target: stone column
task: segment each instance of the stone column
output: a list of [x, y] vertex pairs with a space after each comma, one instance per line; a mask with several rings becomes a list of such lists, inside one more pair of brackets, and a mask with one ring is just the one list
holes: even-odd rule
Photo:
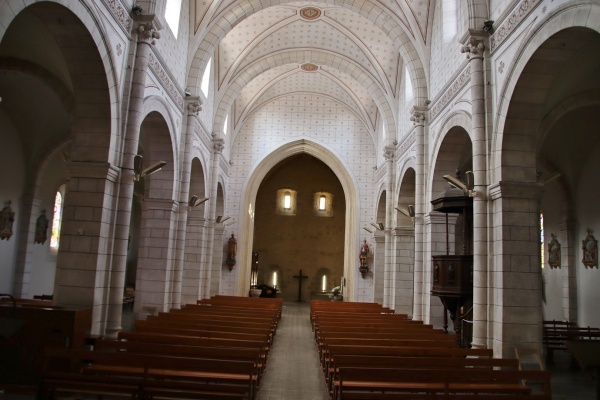
[[203, 249], [205, 248], [204, 241], [204, 234], [206, 221], [203, 217], [194, 215], [195, 211], [193, 210], [188, 214], [187, 223], [186, 243], [183, 266], [182, 295], [181, 302], [184, 304], [194, 303], [202, 297], [200, 290], [203, 286], [202, 254]]
[[384, 297], [384, 283], [385, 275], [384, 271], [385, 265], [385, 233], [379, 230], [375, 230], [373, 236], [374, 243], [373, 246], [373, 261], [370, 269], [373, 279], [373, 302], [383, 305]]
[[213, 267], [213, 257], [215, 241], [216, 209], [217, 204], [219, 160], [224, 146], [224, 139], [220, 137], [215, 133], [212, 140], [213, 146], [213, 151], [211, 155], [210, 197], [209, 206], [210, 204], [207, 228], [207, 240], [206, 242], [204, 270], [205, 274], [205, 284], [202, 291], [203, 298], [209, 298], [211, 295], [211, 281], [213, 278], [211, 274]]
[[542, 298], [541, 289], [542, 281], [540, 251], [540, 205], [541, 185], [523, 182], [501, 182], [490, 187], [489, 194], [492, 201], [494, 233], [492, 247], [495, 254], [494, 269], [490, 271], [490, 298], [494, 300], [491, 306], [490, 322], [495, 327], [492, 331], [494, 357], [514, 357], [514, 347], [537, 348], [541, 351], [542, 339]]
[[106, 334], [110, 337], [115, 337], [121, 329], [122, 307], [126, 266], [127, 250], [134, 188], [133, 159], [138, 151], [140, 130], [143, 119], [142, 114], [149, 60], [152, 46], [160, 36], [154, 24], [154, 15], [136, 16], [137, 47], [133, 74], [123, 152], [118, 198], [118, 213], [116, 221], [113, 257], [110, 284], [110, 296], [108, 309]]
[[385, 236], [384, 251], [385, 251], [384, 266], [383, 307], [393, 307], [393, 299], [394, 261], [392, 245], [392, 226], [393, 204], [394, 190], [393, 192], [394, 170], [395, 146], [385, 146], [384, 151], [384, 157], [386, 164], [386, 209], [385, 228], [384, 232]]
[[563, 315], [565, 320], [578, 323], [577, 286], [577, 255], [578, 244], [576, 238], [577, 221], [568, 217], [559, 227], [566, 241], [562, 246], [561, 264], [563, 288]]
[[486, 136], [484, 70], [483, 57], [485, 48], [483, 36], [475, 36], [475, 32], [471, 32], [471, 36], [461, 50], [468, 55], [470, 72], [472, 128], [473, 169], [475, 188], [475, 195], [473, 201], [473, 335], [472, 346], [476, 348], [488, 348], [488, 303], [487, 244], [487, 159]]
[[[14, 291], [13, 293], [14, 297], [25, 298], [29, 297], [29, 289], [32, 264], [34, 240], [36, 229], [36, 221], [41, 212], [41, 199], [35, 197], [31, 191], [24, 194], [21, 202], [23, 211], [21, 214], [22, 221], [17, 239], [19, 241], [15, 274]], [[51, 219], [47, 233], [47, 241], [42, 245], [48, 249], [51, 235]], [[47, 210], [46, 214], [49, 219], [52, 217], [53, 213]]]
[[395, 282], [394, 303], [394, 308], [396, 313], [406, 314], [411, 317], [413, 310], [412, 306], [413, 300], [414, 270], [414, 226], [402, 226], [394, 228], [393, 233], [396, 244], [396, 258], [397, 262]]
[[424, 268], [423, 264], [424, 244], [423, 236], [424, 230], [425, 196], [424, 190], [425, 176], [425, 139], [424, 135], [425, 113], [426, 107], [413, 107], [411, 110], [411, 120], [414, 125], [416, 155], [415, 168], [415, 191], [414, 244], [414, 283], [413, 306], [413, 319], [418, 320], [423, 320], [423, 298], [428, 292], [424, 286]]
[[175, 262], [175, 267], [173, 277], [171, 306], [175, 308], [180, 308], [181, 304], [181, 297], [184, 256], [185, 251], [188, 214], [189, 190], [190, 184], [193, 141], [195, 122], [197, 116], [201, 110], [201, 103], [198, 97], [190, 97], [186, 98], [188, 115], [187, 113], [186, 133], [181, 138], [181, 148], [183, 153], [181, 169], [180, 190], [178, 213], [178, 223]]

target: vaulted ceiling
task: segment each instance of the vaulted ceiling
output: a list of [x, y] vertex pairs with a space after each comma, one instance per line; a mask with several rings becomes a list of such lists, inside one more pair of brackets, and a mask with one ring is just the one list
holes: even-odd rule
[[209, 56], [215, 55], [216, 76], [215, 117], [217, 122], [231, 109], [235, 127], [240, 126], [246, 118], [268, 101], [288, 93], [315, 93], [334, 98], [344, 103], [372, 132], [375, 128], [378, 118], [387, 118], [389, 122], [397, 109], [398, 92], [406, 65], [413, 71], [422, 71], [428, 66], [427, 58], [434, 0], [398, 0], [364, 1], [346, 0], [322, 2], [288, 2], [280, 0], [259, 2], [252, 0], [222, 1], [196, 0], [192, 7], [195, 39], [188, 81], [197, 87]]

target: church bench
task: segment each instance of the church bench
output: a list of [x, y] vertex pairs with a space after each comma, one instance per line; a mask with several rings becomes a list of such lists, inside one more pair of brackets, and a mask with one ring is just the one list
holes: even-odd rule
[[155, 323], [151, 321], [137, 320], [135, 323], [135, 328], [136, 332], [143, 332], [158, 333], [170, 335], [188, 336], [197, 337], [205, 339], [209, 339], [216, 338], [221, 339], [242, 340], [260, 342], [264, 348], [268, 349], [270, 347], [271, 339], [268, 335], [251, 334], [234, 332], [220, 331], [210, 331], [192, 328], [183, 328], [173, 327], [168, 324]]
[[394, 332], [387, 333], [359, 332], [320, 332], [316, 339], [317, 345], [320, 349], [327, 340], [344, 339], [361, 339], [381, 341], [383, 343], [389, 340], [421, 340], [425, 339], [429, 340], [438, 338], [441, 341], [451, 342], [455, 345], [455, 337], [451, 336], [440, 330], [431, 330], [427, 331], [417, 330], [411, 330], [403, 331], [399, 330]]
[[156, 316], [151, 316], [139, 323], [141, 324], [164, 326], [171, 328], [198, 330], [209, 332], [217, 332], [238, 333], [256, 335], [260, 335], [267, 338], [271, 344], [273, 340], [273, 331], [268, 325], [263, 328], [254, 326], [222, 325], [211, 321], [210, 325], [205, 322], [191, 319], [181, 319]]
[[347, 367], [360, 368], [393, 368], [400, 369], [413, 368], [417, 369], [438, 368], [479, 368], [496, 369], [515, 370], [519, 369], [519, 361], [516, 359], [503, 359], [483, 357], [444, 357], [440, 356], [432, 357], [379, 356], [355, 355], [336, 355], [333, 359], [330, 366], [326, 372], [326, 378], [331, 392], [334, 385], [339, 385], [338, 372], [339, 368]]
[[[517, 396], [532, 396], [527, 398], [551, 400], [550, 375], [548, 371], [494, 370], [483, 368], [456, 369], [450, 368], [405, 369], [387, 368], [363, 368], [341, 367], [339, 371], [339, 384], [334, 387], [333, 400], [360, 399], [396, 399], [403, 395], [412, 395], [404, 398], [430, 398], [436, 395], [442, 399], [451, 394], [459, 398], [480, 398], [485, 399], [486, 394], [493, 395], [503, 395], [505, 399], [513, 399]], [[542, 382], [542, 392], [535, 395], [531, 395], [532, 390], [522, 382], [529, 381]]]
[[562, 321], [552, 320], [543, 322], [543, 345], [547, 363], [553, 363], [553, 350], [567, 350], [567, 342], [571, 340], [600, 340], [600, 328], [584, 327], [578, 327], [575, 323], [567, 321]]
[[239, 311], [231, 312], [217, 308], [203, 307], [189, 307], [191, 308], [174, 309], [169, 312], [176, 314], [186, 314], [204, 316], [210, 316], [216, 320], [225, 320], [254, 322], [259, 323], [264, 322], [268, 322], [275, 326], [278, 324], [278, 317], [274, 314], [265, 314], [263, 315], [254, 313], [252, 310]]
[[156, 392], [163, 396], [194, 399], [206, 397], [213, 398], [254, 398], [258, 376], [254, 363], [249, 361], [239, 361], [204, 358], [190, 358], [159, 355], [137, 354], [122, 352], [112, 352], [59, 348], [46, 348], [43, 377], [40, 395], [42, 399], [56, 398], [62, 394], [86, 394], [107, 395], [113, 397], [152, 398]]
[[176, 344], [186, 346], [219, 347], [248, 348], [259, 349], [266, 354], [268, 349], [265, 341], [243, 340], [237, 339], [215, 338], [209, 338], [193, 336], [178, 335], [150, 332], [119, 332], [118, 339], [132, 341], [151, 343]]
[[119, 351], [133, 353], [164, 355], [180, 357], [194, 357], [216, 359], [248, 361], [254, 362], [258, 370], [261, 374], [264, 369], [266, 356], [261, 349], [253, 348], [227, 347], [216, 347], [198, 346], [182, 345], [174, 343], [152, 343], [120, 340], [104, 339], [97, 339], [94, 343], [94, 351]]

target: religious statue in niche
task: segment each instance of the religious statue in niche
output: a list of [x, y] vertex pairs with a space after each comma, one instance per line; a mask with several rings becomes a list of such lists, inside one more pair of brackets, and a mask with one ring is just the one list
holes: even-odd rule
[[230, 272], [236, 263], [237, 241], [233, 233], [232, 232], [231, 236], [228, 241], [228, 253], [226, 261], [226, 264], [228, 265]]
[[561, 246], [557, 239], [555, 234], [551, 233], [552, 240], [548, 244], [548, 265], [552, 268], [560, 268], [561, 252]]
[[583, 253], [582, 257], [582, 261], [585, 267], [588, 268], [598, 267], [598, 243], [592, 234], [592, 230], [588, 228], [586, 238], [582, 242], [582, 249]]
[[364, 239], [363, 243], [360, 248], [359, 255], [360, 266], [359, 267], [359, 273], [360, 271], [362, 277], [364, 278], [369, 269], [367, 263], [368, 263], [369, 249], [366, 239]]
[[39, 244], [44, 244], [47, 239], [47, 231], [49, 224], [48, 218], [46, 216], [46, 211], [44, 208], [41, 212], [41, 214], [36, 221], [36, 228], [35, 232], [34, 243]]
[[10, 200], [5, 203], [5, 207], [0, 211], [0, 240], [5, 240], [3, 239], [9, 240], [13, 233], [12, 228], [14, 221], [14, 217], [15, 213], [12, 211], [11, 204], [12, 203]]

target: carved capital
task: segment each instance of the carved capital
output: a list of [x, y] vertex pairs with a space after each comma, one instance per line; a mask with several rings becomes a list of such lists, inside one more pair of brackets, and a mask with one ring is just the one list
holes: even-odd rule
[[202, 109], [202, 102], [199, 100], [191, 100], [193, 101], [189, 101], [187, 105], [188, 115], [193, 116], [197, 116]]
[[220, 154], [224, 148], [224, 139], [220, 138], [216, 138], [212, 140], [213, 144], [213, 149], [215, 153], [216, 154]]
[[385, 160], [388, 161], [393, 161], [395, 156], [396, 151], [396, 147], [394, 146], [385, 146], [384, 148], [383, 155]]
[[461, 53], [466, 53], [468, 59], [477, 58], [483, 58], [483, 53], [485, 49], [484, 41], [480, 38], [475, 37], [471, 36], [461, 50]]
[[425, 112], [423, 111], [412, 108], [410, 111], [411, 115], [410, 119], [416, 127], [420, 125], [423, 126], [425, 122]]
[[156, 45], [156, 40], [160, 38], [160, 34], [152, 22], [145, 22], [139, 24], [137, 29], [138, 33], [138, 41], [146, 43], [150, 45]]

